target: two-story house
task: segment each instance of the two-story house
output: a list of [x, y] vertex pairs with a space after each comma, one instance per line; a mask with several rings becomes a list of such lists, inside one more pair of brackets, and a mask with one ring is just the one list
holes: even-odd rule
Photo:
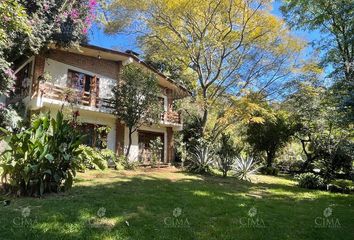
[[[161, 90], [160, 97], [163, 110], [160, 123], [140, 127], [138, 131], [134, 132], [132, 138], [132, 144], [129, 157], [130, 160], [138, 160], [142, 163], [149, 163], [150, 156], [149, 145], [150, 141], [159, 138], [163, 143], [163, 150], [161, 154], [161, 161], [167, 163], [173, 161], [174, 153], [173, 132], [182, 130], [182, 120], [179, 114], [173, 110], [174, 100], [188, 96], [189, 92], [183, 87], [154, 69], [142, 61], [132, 52], [121, 52], [90, 45], [83, 45], [79, 48], [63, 49], [52, 47], [44, 53], [34, 56], [23, 62], [15, 72], [17, 77], [14, 89], [6, 103], [22, 100], [30, 113], [49, 111], [53, 114], [60, 109], [67, 100], [67, 96], [71, 96], [70, 102], [75, 102], [73, 107], [80, 112], [78, 118], [82, 125], [82, 130], [89, 136], [86, 144], [97, 145], [97, 127], [108, 126], [110, 130], [106, 135], [108, 148], [122, 155], [128, 143], [128, 128], [113, 113], [112, 106], [109, 101], [112, 97], [112, 88], [116, 85], [123, 67], [129, 64], [135, 64], [155, 73]], [[65, 108], [69, 108], [69, 104], [64, 104]]]

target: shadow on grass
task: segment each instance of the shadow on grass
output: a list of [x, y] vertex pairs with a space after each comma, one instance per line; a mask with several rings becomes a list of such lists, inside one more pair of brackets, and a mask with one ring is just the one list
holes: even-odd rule
[[[75, 186], [71, 192], [61, 196], [49, 196], [42, 199], [25, 198], [13, 200], [13, 204], [8, 207], [0, 207], [1, 220], [0, 239], [184, 239], [261, 239], [266, 236], [272, 239], [353, 239], [353, 214], [354, 198], [351, 196], [310, 191], [287, 185], [274, 183], [252, 183], [240, 181], [233, 178], [224, 178], [209, 176], [200, 176], [192, 178], [170, 179], [140, 174], [128, 177], [122, 181], [122, 177], [117, 172], [117, 177], [110, 176], [111, 182], [99, 182], [92, 184], [92, 178], [88, 182], [92, 185], [84, 186]], [[341, 229], [317, 229], [313, 220], [322, 214], [323, 210], [329, 206], [333, 206], [334, 215], [341, 220]], [[261, 228], [246, 227], [240, 224], [240, 219], [244, 218], [249, 219], [248, 213], [251, 207], [257, 208], [257, 216], [264, 221], [265, 226]], [[32, 210], [29, 216], [23, 218], [22, 211], [26, 206]]]

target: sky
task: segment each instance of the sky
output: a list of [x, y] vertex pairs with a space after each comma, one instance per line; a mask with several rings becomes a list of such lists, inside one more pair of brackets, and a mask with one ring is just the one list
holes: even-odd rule
[[[141, 51], [137, 45], [136, 41], [136, 37], [133, 35], [122, 34], [110, 35], [105, 34], [103, 30], [98, 25], [94, 25], [90, 30], [89, 39], [89, 44], [95, 45], [106, 48], [124, 51], [128, 50], [132, 50], [136, 52], [141, 53]], [[298, 31], [292, 30], [294, 36], [304, 39], [308, 42], [315, 40], [321, 39], [321, 33], [314, 31], [309, 32], [303, 31]], [[272, 13], [278, 17], [283, 18], [279, 8], [281, 4], [281, 0], [276, 0], [273, 4], [273, 8]], [[309, 57], [312, 53], [312, 47], [308, 46], [304, 52], [305, 56]]]

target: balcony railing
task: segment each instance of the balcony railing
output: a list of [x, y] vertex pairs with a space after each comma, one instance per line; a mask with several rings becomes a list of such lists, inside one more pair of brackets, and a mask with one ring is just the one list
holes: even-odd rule
[[104, 108], [108, 109], [113, 110], [114, 106], [110, 99], [97, 97], [93, 94], [89, 92], [85, 91], [81, 91], [76, 89], [71, 88], [67, 88], [52, 84], [48, 83], [41, 83], [40, 88], [41, 96], [51, 99], [69, 102], [85, 106], [89, 106], [99, 108]]
[[[112, 112], [114, 108], [114, 104], [111, 99], [97, 97], [93, 94], [89, 92], [83, 92], [76, 89], [68, 88], [56, 85], [49, 83], [40, 83], [40, 95], [46, 98], [57, 100], [64, 101], [81, 105], [95, 107], [99, 109], [106, 109]], [[181, 124], [181, 118], [179, 113], [174, 111], [168, 111], [161, 114], [161, 120], [166, 123]]]
[[165, 122], [177, 124], [181, 124], [181, 117], [179, 113], [174, 111], [167, 111], [162, 114], [162, 120]]

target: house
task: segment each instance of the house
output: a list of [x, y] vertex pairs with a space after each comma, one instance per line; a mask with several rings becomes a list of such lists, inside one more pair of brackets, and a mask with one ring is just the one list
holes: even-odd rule
[[[170, 163], [174, 157], [173, 133], [182, 129], [182, 120], [179, 113], [173, 110], [174, 100], [189, 96], [188, 90], [167, 77], [139, 59], [135, 52], [121, 52], [90, 45], [83, 45], [78, 48], [63, 49], [52, 46], [45, 52], [30, 58], [20, 64], [15, 73], [17, 77], [14, 88], [10, 95], [6, 100], [9, 103], [23, 101], [27, 109], [31, 113], [51, 111], [52, 115], [64, 105], [64, 109], [68, 110], [73, 109], [79, 112], [78, 119], [81, 123], [82, 131], [88, 135], [87, 145], [99, 146], [98, 129], [105, 126], [109, 129], [104, 136], [107, 141], [106, 147], [122, 155], [128, 143], [128, 128], [113, 113], [113, 109], [110, 100], [113, 95], [111, 90], [116, 84], [123, 67], [129, 64], [135, 64], [155, 73], [161, 90], [160, 96], [163, 112], [159, 123], [141, 127], [132, 135], [132, 144], [129, 157], [130, 160], [138, 160], [142, 163], [149, 162], [150, 158], [149, 142], [159, 137], [163, 144], [163, 150], [161, 154], [161, 162]], [[75, 104], [67, 104], [68, 96], [70, 96], [70, 101]]]

